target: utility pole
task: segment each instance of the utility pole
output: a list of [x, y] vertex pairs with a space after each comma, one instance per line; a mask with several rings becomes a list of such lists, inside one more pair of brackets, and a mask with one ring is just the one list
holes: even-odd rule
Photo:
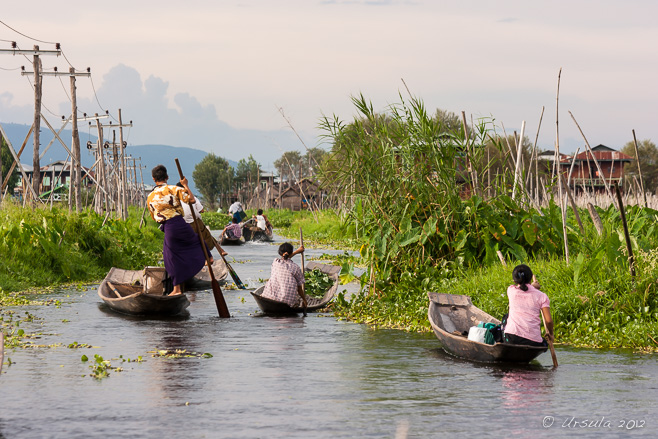
[[[113, 148], [114, 160], [117, 173], [120, 177], [118, 182], [117, 189], [118, 194], [117, 199], [117, 209], [120, 210], [116, 213], [125, 221], [127, 218], [127, 210], [126, 181], [125, 149], [126, 145], [123, 139], [123, 127], [133, 127], [132, 120], [127, 124], [122, 123], [122, 116], [121, 109], [118, 110], [119, 120], [119, 142], [120, 154], [117, 154], [115, 141], [113, 139]], [[106, 125], [100, 125], [101, 128], [116, 128], [118, 125], [110, 123]], [[117, 167], [118, 160], [120, 160], [120, 167]]]
[[[126, 145], [123, 138], [123, 129], [122, 116], [121, 109], [118, 109], [119, 125], [119, 138], [121, 150], [121, 183], [120, 188], [121, 192], [122, 218], [124, 221], [128, 219], [127, 196], [126, 163], [125, 160], [125, 149]], [[132, 126], [132, 121], [130, 121], [130, 126]]]
[[32, 187], [38, 195], [41, 181], [40, 171], [39, 148], [39, 142], [41, 110], [42, 85], [41, 68], [41, 62], [40, 55], [54, 55], [58, 56], [62, 53], [58, 42], [56, 45], [56, 50], [40, 50], [38, 45], [34, 46], [33, 50], [18, 50], [15, 41], [12, 44], [13, 49], [5, 50], [0, 50], [0, 54], [2, 53], [16, 55], [33, 55], [33, 61], [34, 89], [35, 95], [34, 100], [35, 104], [34, 115], [33, 150], [34, 150], [33, 161], [33, 181]]
[[[99, 119], [96, 119], [97, 131], [98, 137], [97, 142], [98, 160], [97, 168], [99, 171], [99, 176], [98, 180], [99, 182], [105, 190], [104, 193], [104, 200], [105, 210], [109, 210], [108, 201], [108, 196], [106, 192], [108, 188], [107, 183], [105, 165], [104, 161], [103, 142], [103, 133], [101, 125]], [[100, 192], [96, 192], [99, 196], [98, 200], [96, 205], [97, 213], [102, 214], [103, 212], [103, 203]], [[94, 116], [98, 117], [97, 112]]]
[[[34, 74], [36, 83], [37, 70], [39, 70], [40, 81], [43, 76], [70, 76], [70, 82], [72, 109], [72, 149], [71, 180], [70, 184], [74, 186], [74, 194], [76, 205], [76, 210], [80, 211], [82, 207], [81, 190], [81, 162], [79, 134], [78, 129], [77, 107], [76, 76], [90, 77], [90, 68], [87, 68], [86, 72], [76, 72], [75, 68], [71, 67], [68, 73], [64, 72], [58, 72], [56, 67], [53, 72], [41, 71], [40, 66], [34, 68], [35, 72], [31, 72], [21, 71], [22, 75]], [[37, 124], [35, 131], [35, 138], [39, 137], [37, 132], [39, 128]], [[69, 209], [71, 209], [72, 200], [69, 200]], [[37, 157], [35, 167], [39, 165]], [[35, 149], [35, 154], [38, 154], [38, 149]], [[36, 185], [34, 190], [38, 192]], [[39, 93], [39, 101], [40, 99], [41, 90]], [[35, 95], [37, 89], [35, 84]], [[39, 110], [39, 121], [41, 115]]]
[[[74, 192], [76, 211], [80, 212], [82, 208], [81, 181], [82, 177], [80, 143], [78, 127], [77, 108], [76, 77], [82, 73], [75, 73], [75, 68], [72, 67], [69, 69], [70, 79], [72, 110], [72, 148], [74, 163], [71, 175], [71, 183], [74, 188]], [[86, 76], [90, 76], [90, 70], [88, 67]], [[71, 206], [71, 200], [69, 200], [69, 206]]]
[[33, 157], [33, 189], [38, 195], [40, 192], [40, 185], [41, 181], [39, 152], [40, 142], [40, 124], [41, 114], [42, 92], [41, 61], [38, 52], [39, 48], [36, 44], [34, 47], [35, 53], [33, 57], [34, 83], [35, 103], [34, 120]]

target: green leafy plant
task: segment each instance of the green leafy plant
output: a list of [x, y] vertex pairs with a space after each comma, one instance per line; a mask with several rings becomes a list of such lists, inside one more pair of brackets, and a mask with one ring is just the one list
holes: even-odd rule
[[334, 282], [328, 275], [317, 269], [304, 272], [305, 282], [305, 294], [311, 297], [316, 297], [320, 298], [323, 297], [327, 290], [332, 286]]

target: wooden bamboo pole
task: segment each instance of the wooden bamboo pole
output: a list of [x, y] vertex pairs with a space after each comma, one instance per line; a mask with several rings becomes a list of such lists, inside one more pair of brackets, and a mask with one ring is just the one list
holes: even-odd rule
[[[17, 164], [17, 160], [14, 160], [11, 165], [5, 178], [2, 182], [1, 190], [4, 192], [7, 186], [15, 168]], [[28, 141], [31, 136], [34, 126], [33, 124], [29, 130], [22, 145], [17, 154], [17, 156], [19, 159], [23, 151], [26, 146]], [[4, 131], [0, 127], [0, 133], [4, 133]], [[4, 134], [0, 134], [1, 135], [4, 139]]]
[[563, 183], [565, 187], [565, 191], [568, 199], [573, 211], [581, 232], [584, 236], [585, 232], [585, 231], [580, 217], [578, 211], [577, 207], [573, 198], [569, 187], [564, 180], [564, 175], [560, 173], [560, 177], [563, 181]]
[[576, 125], [583, 138], [585, 142], [586, 147], [595, 163], [600, 176], [601, 176], [607, 193], [614, 203], [614, 198], [611, 191], [607, 181], [605, 178], [599, 163], [594, 154], [583, 132], [575, 118], [571, 112], [572, 111], [568, 111], [572, 119]]
[[634, 259], [630, 237], [627, 224], [624, 207], [619, 188], [617, 183], [615, 180], [614, 186], [618, 202], [619, 211], [621, 216], [624, 233], [628, 253], [628, 257], [630, 272], [632, 277], [635, 277]]
[[[565, 258], [568, 265], [569, 263], [569, 250], [567, 230], [566, 219], [566, 202], [563, 198], [562, 178], [558, 178], [559, 198], [562, 211], [562, 215], [563, 235], [565, 251]], [[557, 173], [561, 175], [562, 174], [561, 167], [559, 147], [559, 92], [561, 72], [562, 69], [560, 68], [558, 76], [556, 99], [556, 141], [555, 160]]]
[[532, 181], [532, 165], [534, 162], [535, 168], [536, 181], [535, 188], [538, 186], [538, 177], [537, 170], [538, 172], [537, 159], [537, 143], [543, 117], [544, 109], [542, 105], [542, 110], [537, 130], [536, 135], [531, 154], [530, 167], [529, 165], [528, 172], [526, 178], [526, 185]]
[[517, 153], [515, 170], [514, 179], [514, 184], [512, 194], [512, 199], [515, 199], [517, 189], [521, 183], [522, 179], [520, 174], [520, 170], [522, 159], [522, 146], [525, 128], [525, 121], [522, 121], [522, 123], [519, 141], [517, 143]]
[[465, 111], [462, 111], [462, 121], [465, 139], [466, 159], [467, 168], [469, 173], [471, 177], [471, 183], [474, 191], [477, 195], [481, 195], [480, 193], [478, 179], [477, 170], [474, 169], [470, 156], [470, 152], [471, 144], [466, 120]]
[[[36, 192], [35, 193], [34, 187], [31, 183], [25, 172], [23, 167], [20, 162], [20, 157], [15, 151], [10, 140], [6, 134], [1, 124], [0, 125], [0, 134], [5, 140], [7, 146], [14, 159], [14, 162], [18, 167], [23, 179], [23, 184], [24, 190], [23, 191], [24, 207], [28, 198], [28, 194], [32, 194], [35, 201], [39, 199]], [[30, 188], [30, 192], [24, 189], [28, 187]], [[37, 168], [36, 172], [38, 175], [39, 171]], [[33, 177], [35, 172], [33, 170]]]
[[643, 196], [644, 203], [645, 207], [648, 207], [647, 199], [643, 180], [644, 181], [642, 173], [638, 150], [638, 145], [636, 137], [635, 131], [633, 128], [632, 132], [633, 136], [634, 147], [636, 159], [637, 161], [638, 171], [640, 179], [640, 184]]
[[594, 225], [599, 235], [602, 235], [604, 230], [602, 222], [594, 206], [591, 202], [587, 202], [587, 208]]
[[579, 152], [580, 148], [577, 148], [576, 152], [574, 154], [570, 168], [566, 184], [567, 184], [568, 187], [570, 187], [572, 174], [575, 164], [576, 158]]

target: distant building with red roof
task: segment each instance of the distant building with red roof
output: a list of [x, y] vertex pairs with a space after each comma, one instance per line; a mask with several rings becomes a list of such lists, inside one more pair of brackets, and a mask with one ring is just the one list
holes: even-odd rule
[[[569, 159], [561, 160], [561, 169], [568, 177], [573, 160], [573, 169], [571, 172], [571, 184], [576, 190], [584, 188], [598, 190], [605, 187], [604, 180], [611, 184], [616, 181], [621, 188], [624, 175], [624, 166], [634, 160], [634, 158], [621, 152], [600, 144], [588, 151], [584, 151]], [[599, 164], [601, 171], [599, 172], [596, 162]]]

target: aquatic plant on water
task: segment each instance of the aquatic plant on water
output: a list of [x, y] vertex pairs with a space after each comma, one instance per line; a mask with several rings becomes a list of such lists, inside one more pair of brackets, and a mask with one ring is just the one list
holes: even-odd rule
[[334, 283], [327, 274], [318, 269], [304, 272], [305, 283], [304, 290], [305, 294], [311, 297], [321, 298]]

